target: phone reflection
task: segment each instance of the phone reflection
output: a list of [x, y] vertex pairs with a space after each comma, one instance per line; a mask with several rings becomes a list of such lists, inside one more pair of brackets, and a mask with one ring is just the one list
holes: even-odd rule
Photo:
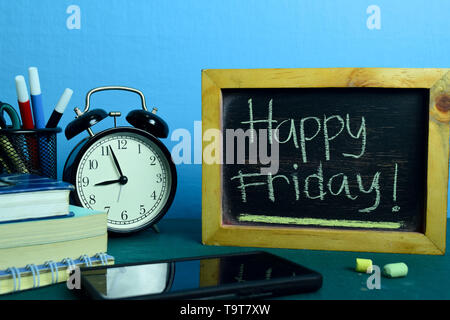
[[140, 296], [145, 295], [163, 293], [170, 290], [175, 272], [175, 265], [172, 261], [167, 263], [162, 263], [138, 265], [131, 267], [122, 267], [93, 270], [87, 272], [87, 276], [91, 284], [103, 295], [111, 299], [118, 299], [126, 297]]

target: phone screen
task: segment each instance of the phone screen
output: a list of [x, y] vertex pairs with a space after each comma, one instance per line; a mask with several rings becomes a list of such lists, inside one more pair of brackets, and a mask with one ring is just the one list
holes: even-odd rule
[[312, 271], [289, 261], [264, 252], [250, 254], [222, 256], [217, 258], [206, 258], [191, 260], [144, 264], [125, 266], [114, 266], [98, 269], [83, 270], [82, 275], [85, 281], [89, 282], [92, 287], [106, 299], [120, 299], [146, 295], [191, 290], [195, 289], [262, 280], [295, 277], [312, 273]]

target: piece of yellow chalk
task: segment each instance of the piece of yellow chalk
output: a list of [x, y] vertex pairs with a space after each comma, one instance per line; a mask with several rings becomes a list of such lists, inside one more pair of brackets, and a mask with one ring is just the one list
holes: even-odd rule
[[390, 263], [392, 264], [388, 264], [383, 267], [383, 275], [390, 278], [404, 277], [406, 276], [408, 272], [408, 268], [406, 264], [404, 263]]
[[368, 259], [356, 258], [356, 266], [355, 270], [358, 272], [368, 273], [372, 273], [373, 270], [372, 265], [372, 260]]

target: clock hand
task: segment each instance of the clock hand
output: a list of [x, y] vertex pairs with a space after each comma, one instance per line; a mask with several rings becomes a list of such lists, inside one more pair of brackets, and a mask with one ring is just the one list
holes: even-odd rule
[[96, 184], [95, 185], [95, 186], [110, 185], [108, 184], [120, 183], [121, 180], [119, 179], [115, 180], [104, 181]]
[[127, 177], [125, 176], [123, 176], [116, 180], [111, 180], [100, 182], [94, 185], [95, 186], [110, 185], [108, 184], [120, 183], [120, 185], [123, 185], [127, 183], [128, 181]]
[[111, 146], [110, 144], [109, 146], [110, 150], [113, 157], [114, 162], [117, 169], [120, 175], [120, 177], [124, 177], [124, 175], [121, 169], [117, 159], [115, 155]]
[[117, 201], [118, 202], [119, 202], [122, 190], [122, 185], [121, 183], [118, 196]]

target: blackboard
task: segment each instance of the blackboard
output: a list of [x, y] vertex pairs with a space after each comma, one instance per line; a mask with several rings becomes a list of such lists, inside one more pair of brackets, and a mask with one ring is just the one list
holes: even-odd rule
[[228, 245], [302, 249], [431, 254], [445, 254], [449, 171], [450, 107], [450, 69], [420, 68], [306, 68], [275, 69], [202, 69], [202, 243], [209, 245]]
[[[429, 90], [418, 88], [357, 88], [304, 88], [222, 89], [222, 126], [223, 136], [222, 193], [222, 224], [227, 225], [264, 225], [271, 226], [387, 230], [424, 232], [425, 222], [428, 139]], [[270, 152], [275, 146], [268, 143], [271, 136], [278, 141], [279, 157], [278, 171], [273, 174], [262, 174], [260, 169], [270, 167], [258, 156], [256, 164], [249, 150], [265, 151], [260, 144], [264, 140]], [[241, 128], [243, 132], [252, 128], [256, 131], [245, 136], [245, 163], [238, 163], [238, 138], [229, 139]], [[260, 129], [265, 129], [267, 134], [258, 141]]]

